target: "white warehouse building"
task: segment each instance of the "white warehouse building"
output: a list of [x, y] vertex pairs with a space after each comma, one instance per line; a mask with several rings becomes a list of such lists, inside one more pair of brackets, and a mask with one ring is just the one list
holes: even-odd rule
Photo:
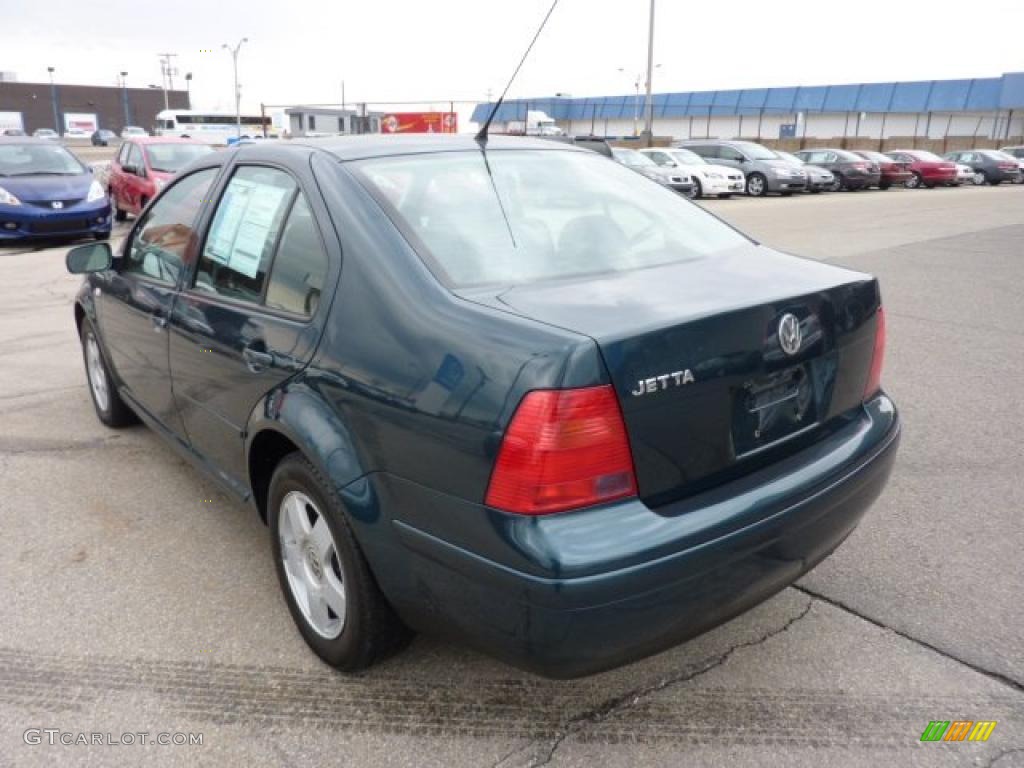
[[[1024, 71], [989, 78], [790, 87], [694, 92], [655, 93], [653, 97], [654, 136], [675, 139], [700, 138], [743, 138], [790, 146], [840, 142], [847, 146], [880, 147], [911, 142], [918, 146], [940, 149], [983, 144], [991, 146], [1024, 142]], [[493, 125], [495, 132], [503, 130], [509, 122], [520, 121], [529, 110], [546, 111], [567, 134], [627, 138], [640, 134], [644, 121], [644, 98], [643, 94], [580, 98], [562, 97], [506, 100], [499, 109]], [[482, 123], [492, 106], [483, 103], [475, 109], [472, 120]]]

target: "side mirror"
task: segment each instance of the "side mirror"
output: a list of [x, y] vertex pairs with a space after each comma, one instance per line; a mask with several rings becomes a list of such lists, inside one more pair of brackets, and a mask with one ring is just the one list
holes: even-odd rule
[[743, 164], [748, 162], [748, 159], [744, 156], [740, 156], [736, 159], [739, 163]]
[[70, 274], [84, 274], [98, 272], [109, 269], [112, 264], [112, 250], [107, 242], [96, 242], [75, 247], [69, 250], [66, 256], [66, 268]]

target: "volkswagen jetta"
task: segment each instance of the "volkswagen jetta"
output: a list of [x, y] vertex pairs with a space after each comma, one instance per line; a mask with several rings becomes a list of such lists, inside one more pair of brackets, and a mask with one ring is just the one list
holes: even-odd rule
[[74, 308], [96, 415], [113, 428], [141, 419], [238, 499], [249, 501], [269, 526], [272, 556], [287, 605], [305, 641], [329, 664], [356, 671], [401, 646], [411, 629], [453, 636], [522, 667], [560, 678], [592, 673], [656, 652], [733, 617], [796, 580], [841, 544], [882, 489], [892, 468], [900, 429], [896, 408], [879, 386], [886, 328], [877, 280], [869, 275], [786, 255], [756, 243], [670, 190], [594, 152], [537, 139], [426, 136], [341, 138], [255, 145], [202, 157], [167, 184], [115, 252], [104, 242], [69, 251], [68, 269], [87, 275]]

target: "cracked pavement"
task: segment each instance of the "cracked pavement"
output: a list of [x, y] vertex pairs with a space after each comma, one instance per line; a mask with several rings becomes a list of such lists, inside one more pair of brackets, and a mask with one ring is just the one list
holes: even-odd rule
[[[705, 206], [769, 245], [879, 274], [890, 323], [885, 385], [902, 409], [905, 429], [898, 464], [888, 488], [847, 543], [803, 580], [750, 612], [677, 648], [618, 670], [570, 682], [543, 680], [434, 638], [418, 637], [406, 653], [364, 674], [346, 678], [321, 665], [300, 640], [277, 590], [266, 530], [248, 509], [233, 504], [143, 427], [111, 433], [93, 415], [70, 311], [78, 280], [63, 273], [64, 247], [0, 247], [0, 519], [6, 524], [0, 571], [6, 594], [0, 613], [0, 766], [298, 766], [307, 765], [530, 768], [542, 766], [830, 766], [877, 768], [884, 766], [1024, 766], [1024, 579], [1023, 399], [1018, 392], [1024, 372], [1024, 186], [835, 194], [786, 199], [708, 201]], [[21, 736], [29, 726], [100, 732], [203, 732], [203, 746], [29, 747]], [[920, 733], [934, 719], [998, 720], [987, 743], [921, 744]]]

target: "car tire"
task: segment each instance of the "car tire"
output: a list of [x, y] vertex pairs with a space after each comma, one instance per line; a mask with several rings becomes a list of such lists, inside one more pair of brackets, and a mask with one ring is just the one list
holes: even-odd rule
[[109, 240], [111, 234], [110, 230], [105, 232], [94, 233], [94, 238], [98, 241], [102, 241]]
[[703, 194], [703, 190], [699, 180], [693, 178], [693, 186], [691, 190], [687, 193], [687, 197], [692, 200], [700, 199]]
[[909, 189], [917, 189], [923, 187], [923, 179], [919, 172], [914, 171], [909, 179], [905, 183], [905, 187]]
[[843, 178], [840, 173], [836, 173], [832, 184], [829, 191], [835, 192], [839, 192], [845, 190], [845, 186]]
[[287, 455], [275, 468], [270, 484], [267, 509], [275, 568], [290, 613], [306, 643], [326, 663], [344, 672], [357, 672], [398, 651], [406, 645], [412, 634], [402, 623], [381, 593], [348, 523], [341, 500], [334, 489], [305, 457], [298, 452]]
[[757, 171], [748, 175], [746, 182], [746, 194], [753, 197], [764, 197], [767, 193], [767, 184], [766, 177]]
[[987, 179], [984, 173], [980, 171], [976, 171], [972, 177], [972, 183], [976, 186], [982, 186], [986, 183]]
[[882, 191], [889, 189], [891, 185], [891, 183], [887, 182], [880, 182], [878, 186], [879, 190], [884, 190]]
[[994, 178], [988, 180], [988, 184], [991, 186], [997, 186], [1001, 184], [1003, 180], [999, 179], [994, 179]]
[[114, 383], [93, 326], [89, 319], [84, 318], [80, 330], [80, 336], [90, 395], [99, 420], [108, 427], [118, 428], [134, 424], [139, 420], [121, 398]]
[[716, 196], [720, 199], [729, 199], [732, 197], [732, 193], [720, 193]]
[[118, 206], [117, 199], [113, 193], [112, 189], [108, 189], [108, 196], [111, 202], [111, 204], [114, 210], [114, 217], [115, 221], [121, 222], [125, 221], [127, 217], [127, 213]]

